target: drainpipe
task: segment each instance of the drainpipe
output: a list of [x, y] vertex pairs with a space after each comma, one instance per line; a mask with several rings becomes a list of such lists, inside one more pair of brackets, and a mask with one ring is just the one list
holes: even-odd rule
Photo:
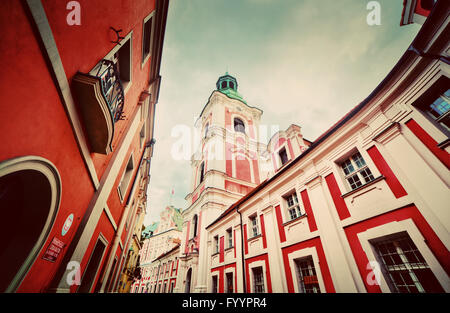
[[243, 284], [243, 291], [244, 293], [247, 292], [246, 289], [246, 279], [244, 261], [245, 261], [244, 256], [244, 242], [242, 218], [241, 212], [240, 214], [239, 210], [239, 206], [236, 207], [236, 211], [239, 215], [240, 217], [240, 221], [241, 239], [241, 261]]

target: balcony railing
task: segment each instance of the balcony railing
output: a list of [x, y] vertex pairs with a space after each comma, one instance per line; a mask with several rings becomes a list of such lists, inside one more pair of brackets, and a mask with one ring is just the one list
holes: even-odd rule
[[90, 145], [91, 152], [106, 154], [112, 152], [112, 142], [114, 134], [114, 126], [117, 121], [124, 119], [124, 91], [116, 64], [112, 61], [103, 59], [90, 73], [77, 72], [72, 81], [74, 93], [76, 96], [82, 119]]
[[96, 77], [100, 78], [102, 91], [107, 101], [110, 110], [113, 117], [114, 123], [120, 120], [124, 119], [123, 111], [124, 105], [124, 92], [117, 68], [115, 62], [108, 60], [104, 59], [99, 63], [97, 72], [95, 74]]

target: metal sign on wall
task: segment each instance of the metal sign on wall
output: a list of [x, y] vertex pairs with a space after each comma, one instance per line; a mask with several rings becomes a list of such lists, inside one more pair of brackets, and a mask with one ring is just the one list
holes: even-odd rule
[[55, 262], [60, 253], [64, 247], [65, 246], [64, 242], [63, 242], [55, 237], [54, 237], [49, 245], [42, 258], [51, 262]]

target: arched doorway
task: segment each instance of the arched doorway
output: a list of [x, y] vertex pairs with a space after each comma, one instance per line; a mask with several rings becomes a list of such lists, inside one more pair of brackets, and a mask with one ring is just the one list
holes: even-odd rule
[[192, 268], [189, 268], [188, 273], [187, 271], [186, 282], [185, 289], [185, 293], [190, 293], [191, 285]]
[[60, 190], [61, 186], [59, 174], [53, 164], [43, 158], [26, 156], [0, 162], [0, 238], [7, 238], [0, 246], [0, 261], [2, 265], [0, 269], [0, 292], [14, 292], [20, 284], [39, 253], [49, 233], [58, 209], [60, 201]]

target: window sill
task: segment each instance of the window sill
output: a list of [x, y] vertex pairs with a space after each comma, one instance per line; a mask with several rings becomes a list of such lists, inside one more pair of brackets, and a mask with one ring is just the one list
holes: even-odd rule
[[248, 238], [248, 241], [256, 240], [257, 238], [262, 237], [262, 234], [258, 234], [258, 235]]
[[220, 252], [216, 252], [211, 255], [212, 257], [218, 255], [219, 255]]
[[297, 221], [298, 221], [306, 217], [307, 217], [306, 213], [294, 219], [288, 221], [284, 223], [283, 222], [283, 226], [287, 226], [296, 222]]
[[380, 181], [385, 179], [386, 178], [382, 175], [373, 180], [358, 187], [346, 193], [341, 195], [342, 198], [346, 198], [346, 197], [351, 195], [367, 187]]
[[227, 248], [223, 251], [227, 251], [230, 250], [234, 248], [234, 246], [232, 246]]

